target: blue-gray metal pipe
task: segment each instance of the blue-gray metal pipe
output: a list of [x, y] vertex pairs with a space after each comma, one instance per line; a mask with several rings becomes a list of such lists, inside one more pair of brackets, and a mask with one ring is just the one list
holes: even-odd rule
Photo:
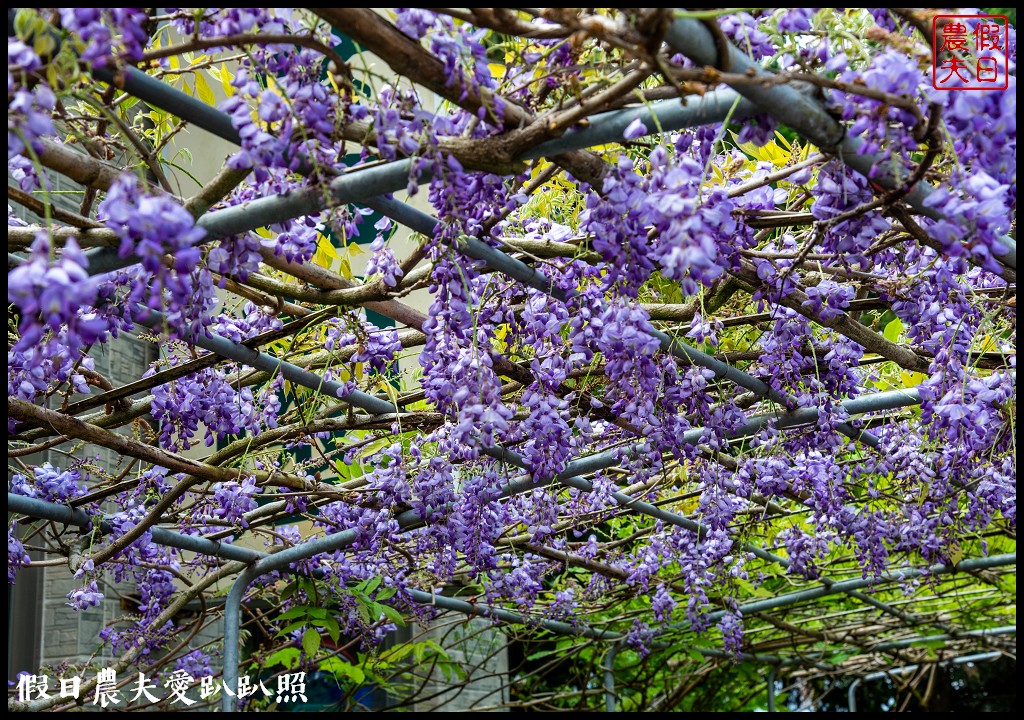
[[[739, 606], [739, 612], [746, 615], [787, 607], [834, 594], [910, 580], [918, 577], [988, 569], [1016, 564], [1016, 553], [1008, 553], [993, 556], [967, 559], [955, 564], [937, 564], [922, 568], [908, 567], [896, 572], [883, 574], [879, 577], [860, 578], [831, 583], [826, 586], [821, 586], [748, 603]], [[727, 611], [715, 611], [707, 615], [708, 622], [716, 622], [725, 615]], [[681, 623], [668, 626], [674, 629], [685, 629], [689, 623]]]
[[[234, 360], [250, 367], [271, 373], [279, 372], [289, 381], [339, 399], [374, 415], [389, 414], [397, 411], [396, 406], [388, 401], [357, 390], [338, 395], [345, 388], [342, 384], [335, 381], [326, 380], [322, 377], [293, 364], [219, 336], [207, 336], [200, 331], [195, 341], [195, 345], [223, 357]], [[166, 318], [162, 313], [142, 308], [135, 316], [136, 322], [158, 330], [166, 325]]]
[[514, 612], [484, 604], [472, 602], [418, 590], [407, 591], [414, 601], [424, 605], [432, 605], [442, 609], [461, 613], [466, 615], [492, 618], [506, 623], [530, 626], [535, 625], [558, 634], [576, 636], [605, 641], [620, 641], [625, 637], [619, 632], [608, 630], [599, 630], [585, 625], [547, 619], [534, 619]]
[[676, 130], [721, 122], [729, 117], [735, 120], [741, 120], [761, 112], [755, 105], [730, 88], [723, 88], [706, 93], [702, 96], [690, 96], [678, 99], [656, 101], [640, 107], [625, 108], [597, 114], [589, 118], [586, 126], [569, 129], [563, 136], [544, 142], [525, 152], [519, 159], [530, 160], [609, 143], [623, 142], [623, 133], [630, 124], [638, 119], [647, 129], [646, 135]]
[[617, 709], [617, 702], [615, 686], [615, 680], [614, 665], [619, 646], [619, 642], [613, 642], [609, 646], [605, 654], [604, 661], [604, 682], [605, 708], [606, 712], [615, 712]]
[[[544, 153], [556, 154], [621, 139], [622, 129], [634, 119], [639, 119], [654, 133], [659, 122], [663, 130], [675, 130], [723, 120], [734, 106], [732, 117], [741, 118], [753, 113], [753, 106], [731, 90], [726, 89], [709, 93], [699, 100], [690, 98], [685, 105], [676, 100], [659, 101], [642, 108], [618, 110], [593, 116], [586, 128], [543, 143]], [[281, 195], [258, 199], [244, 205], [206, 213], [196, 224], [207, 232], [206, 241], [238, 234], [300, 216], [314, 214], [327, 207], [324, 191], [316, 188], [305, 188]], [[386, 195], [407, 187], [413, 161], [406, 159], [358, 170], [335, 178], [330, 184], [328, 194], [334, 206], [357, 202], [372, 206], [387, 203]], [[185, 117], [178, 113], [179, 106], [190, 122], [234, 144], [239, 144], [238, 132], [231, 125], [229, 116], [155, 79], [141, 80], [142, 73], [132, 72], [132, 85], [145, 95], [139, 98], [161, 109]], [[137, 262], [136, 257], [120, 258], [115, 248], [100, 248], [86, 252], [90, 274], [109, 272]], [[431, 220], [429, 228], [421, 222], [414, 230], [431, 235], [436, 220]], [[421, 179], [429, 177], [429, 168], [422, 168]], [[530, 151], [522, 159], [537, 157]], [[408, 224], [397, 216], [392, 216], [396, 220]]]
[[[308, 541], [264, 557], [243, 571], [232, 584], [225, 602], [224, 657], [224, 682], [228, 688], [237, 688], [240, 657], [241, 603], [251, 583], [255, 580], [272, 571], [285, 569], [290, 564], [317, 554], [335, 551], [350, 545], [357, 539], [357, 532], [352, 530], [345, 531]], [[236, 699], [225, 693], [222, 699], [222, 709], [227, 712], [236, 711]]]
[[[237, 711], [237, 694], [240, 659], [241, 604], [250, 583], [263, 574], [256, 570], [254, 565], [244, 569], [233, 583], [225, 600], [224, 618], [223, 679], [225, 691], [222, 697], [222, 711], [227, 712]], [[234, 695], [227, 693], [229, 687]]]
[[776, 712], [776, 695], [775, 686], [777, 671], [777, 666], [772, 666], [768, 672], [767, 681], [767, 708], [768, 712]]
[[[273, 555], [168, 531], [161, 528], [152, 528], [153, 542], [182, 549], [250, 563], [232, 586], [225, 607], [225, 681], [228, 687], [237, 686], [239, 657], [240, 605], [249, 584], [260, 576], [316, 554], [340, 549], [354, 542], [356, 533], [351, 530], [304, 543]], [[537, 624], [553, 632], [611, 641], [618, 643], [623, 639], [621, 633], [551, 620], [537, 621], [509, 611], [412, 589], [410, 593], [413, 601], [437, 606], [450, 611], [489, 617], [505, 622], [528, 625]], [[94, 519], [83, 511], [9, 493], [8, 511], [90, 528]], [[971, 570], [1016, 562], [1014, 556], [963, 561], [954, 569]], [[741, 659], [778, 665], [807, 664], [807, 659], [788, 659], [775, 655], [743, 653]], [[948, 639], [956, 636], [943, 635], [883, 643], [870, 650], [877, 650], [908, 645], [927, 640]], [[1015, 625], [961, 633], [970, 636], [990, 636], [1015, 632]], [[901, 580], [922, 574], [942, 572], [948, 566], [938, 566], [922, 570], [913, 569], [900, 575]], [[711, 648], [703, 648], [698, 650], [706, 657], [733, 658], [735, 654]], [[235, 709], [233, 699], [225, 693], [222, 706], [227, 712]], [[845, 583], [834, 583], [830, 590], [838, 592]], [[109, 524], [100, 520], [101, 529], [109, 530]], [[754, 612], [753, 604], [747, 604], [745, 612]], [[659, 648], [669, 647], [663, 643], [656, 643]]]
[[[919, 665], [914, 664], [871, 673], [860, 678], [854, 679], [848, 690], [848, 712], [858, 712], [856, 704], [856, 690], [862, 682], [885, 678], [895, 675], [907, 674], [919, 670]], [[988, 652], [961, 656], [937, 663], [940, 667], [949, 664], [962, 664], [974, 662], [994, 660], [1004, 657], [1002, 652]]]
[[[333, 179], [326, 190], [318, 187], [300, 188], [278, 195], [263, 198], [239, 205], [209, 212], [200, 217], [195, 225], [205, 231], [204, 242], [244, 233], [262, 227], [278, 224], [299, 216], [317, 214], [329, 205], [341, 205], [363, 201], [406, 187], [412, 170], [412, 161], [406, 159], [343, 174]], [[113, 271], [138, 262], [137, 257], [120, 258], [116, 248], [104, 247], [85, 252], [88, 263], [88, 272], [92, 275]], [[422, 177], [430, 176], [425, 169]]]
[[[826, 152], [837, 155], [843, 162], [874, 182], [889, 189], [900, 189], [909, 176], [900, 177], [892, 172], [891, 164], [878, 154], [860, 152], [864, 142], [846, 134], [846, 129], [816, 100], [787, 85], [744, 82], [736, 88], [739, 93]], [[665, 39], [672, 48], [688, 56], [699, 64], [721, 67], [726, 64], [730, 72], [756, 77], [772, 78], [771, 74], [733, 45], [728, 43], [729, 56], [724, 64], [718, 56], [718, 48], [710, 30], [698, 20], [678, 18], [669, 26]], [[932, 219], [942, 219], [941, 213], [924, 205], [926, 199], [935, 189], [921, 180], [902, 199], [917, 212]], [[1002, 237], [994, 255], [1001, 264], [1015, 270], [1015, 239]]]
[[[616, 450], [606, 451], [572, 461], [554, 478], [539, 482], [528, 476], [512, 481], [501, 488], [500, 497], [508, 497], [526, 492], [538, 487], [555, 482], [589, 492], [594, 486], [584, 477], [616, 465], [624, 458], [636, 455], [647, 448], [642, 442]], [[876, 393], [840, 403], [849, 415], [856, 415], [917, 405], [921, 401], [918, 392], [912, 389]], [[772, 421], [781, 428], [814, 423], [819, 415], [818, 408], [804, 408], [790, 413], [753, 416], [729, 436], [739, 438], [752, 435]], [[612, 496], [621, 507], [697, 532], [702, 532], [701, 525], [692, 519], [663, 509], [618, 491]], [[527, 468], [526, 459], [517, 451], [500, 447], [485, 447], [480, 450], [491, 457], [523, 469]], [[395, 517], [401, 527], [411, 529], [424, 525], [421, 510], [409, 510]], [[785, 567], [789, 564], [785, 559], [750, 544], [746, 549], [762, 559]], [[683, 442], [692, 445], [698, 443], [706, 431], [703, 427], [684, 432]], [[444, 513], [447, 507], [427, 508], [427, 516]]]
[[[253, 565], [237, 577], [225, 606], [225, 680], [231, 688], [237, 683], [238, 633], [232, 638], [228, 628], [240, 628], [240, 601], [251, 582], [262, 575], [314, 554], [347, 547], [355, 540], [355, 531], [348, 531], [309, 542], [272, 555], [264, 552], [153, 527], [151, 531], [152, 541], [157, 544], [242, 562]], [[538, 626], [555, 633], [604, 640], [619, 641], [625, 636], [610, 630], [599, 630], [583, 624], [574, 624], [548, 619], [532, 619], [505, 609], [411, 589], [407, 593], [413, 601], [472, 616], [488, 617], [506, 623]], [[109, 522], [76, 509], [8, 492], [7, 511], [88, 529], [98, 520], [101, 533], [107, 534], [113, 530]], [[227, 667], [235, 667], [235, 677], [228, 677]], [[235, 647], [233, 658], [230, 650]]]
[[[150, 531], [154, 543], [179, 549], [248, 563], [255, 562], [265, 554], [255, 550], [203, 538], [186, 535], [154, 526]], [[70, 525], [74, 525], [83, 529], [92, 527], [96, 518], [81, 510], [15, 494], [8, 492], [7, 511]], [[100, 532], [107, 534], [113, 530], [108, 521], [100, 520], [99, 525]]]
[[[862, 141], [846, 136], [845, 130], [816, 100], [785, 84], [766, 86], [745, 82], [737, 93], [719, 89], [696, 102], [660, 101], [643, 108], [617, 110], [595, 116], [586, 128], [543, 143], [525, 154], [523, 159], [555, 154], [616, 140], [629, 123], [639, 118], [651, 131], [675, 129], [721, 121], [730, 114], [740, 120], [763, 108], [825, 150], [839, 155], [847, 164], [867, 176], [878, 163], [872, 180], [888, 188], [899, 188], [902, 180], [891, 173], [879, 155], [858, 153]], [[171, 112], [236, 145], [241, 140], [228, 115], [131, 67], [115, 77], [109, 70], [94, 67], [93, 74], [102, 81], [114, 83], [153, 106]], [[323, 193], [310, 190], [258, 200], [245, 206], [253, 209], [252, 225], [229, 213], [212, 233], [210, 237], [224, 237], [323, 210]], [[670, 26], [665, 40], [677, 50], [708, 66], [720, 64], [716, 42], [707, 28], [696, 20], [676, 19]], [[924, 206], [924, 200], [935, 189], [921, 181], [903, 199], [917, 211], [931, 218], [942, 217], [934, 210]], [[730, 44], [729, 68], [736, 72], [769, 75], [765, 70]], [[96, 272], [107, 272], [125, 265], [111, 248], [96, 250], [89, 267], [95, 263]], [[1001, 237], [1003, 254], [996, 256], [1005, 266], [1015, 269], [1015, 240]], [[407, 184], [409, 167], [402, 177], [380, 185], [379, 190], [363, 197], [394, 192]], [[344, 190], [332, 182], [330, 194], [336, 204], [348, 203]], [[405, 165], [406, 160], [383, 167]], [[379, 175], [368, 183], [374, 188]]]
[[[908, 389], [874, 393], [840, 403], [846, 412], [852, 416], [916, 405], [921, 402], [917, 389]], [[817, 408], [801, 408], [791, 412], [762, 414], [750, 417], [740, 428], [729, 434], [735, 438], [742, 438], [755, 434], [773, 421], [779, 429], [811, 424], [817, 421], [821, 411]], [[588, 475], [613, 466], [623, 457], [633, 456], [645, 450], [647, 446], [641, 442], [621, 449], [601, 452], [569, 462], [557, 479]], [[692, 445], [698, 443], [707, 430], [703, 428], [696, 428], [683, 433], [682, 443]]]
[[1016, 625], [997, 626], [997, 627], [963, 631], [955, 634], [946, 633], [928, 636], [923, 636], [879, 643], [864, 649], [870, 652], [880, 652], [911, 647], [915, 645], [962, 639], [966, 637], [972, 637], [986, 638], [1007, 635], [1016, 635]]
[[[551, 282], [541, 271], [515, 259], [475, 237], [466, 236], [459, 241], [458, 249], [469, 257], [483, 262], [493, 270], [501, 272], [516, 280], [541, 291], [561, 301], [566, 299], [565, 293]], [[421, 234], [432, 236], [435, 228], [439, 221], [429, 214], [391, 197], [378, 197], [361, 203], [380, 213]]]
[[[706, 528], [693, 519], [664, 509], [621, 492], [613, 492], [611, 496], [619, 506], [630, 511], [660, 520], [666, 523], [689, 530], [702, 537], [706, 534]], [[772, 553], [754, 544], [745, 541], [740, 543], [741, 547], [758, 558], [785, 568], [789, 567], [790, 562], [786, 559]], [[587, 492], [593, 491], [593, 485], [590, 481], [577, 477], [561, 480], [562, 484]]]
[[230, 116], [197, 98], [189, 95], [136, 68], [122, 64], [116, 72], [104, 67], [92, 67], [91, 74], [100, 81], [113, 85], [153, 107], [171, 112], [179, 118], [230, 142], [241, 145], [240, 135], [231, 122]]

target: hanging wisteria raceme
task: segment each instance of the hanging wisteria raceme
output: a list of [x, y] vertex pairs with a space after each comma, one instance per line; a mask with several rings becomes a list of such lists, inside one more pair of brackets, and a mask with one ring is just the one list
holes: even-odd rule
[[[403, 656], [383, 652], [384, 638], [405, 621], [434, 621], [442, 611], [421, 594], [463, 595], [482, 617], [515, 612], [530, 626], [615, 634], [606, 671], [665, 685], [660, 702], [680, 702], [658, 653], [681, 646], [727, 662], [785, 648], [797, 664], [812, 644], [839, 666], [854, 654], [811, 607], [767, 619], [756, 604], [799, 588], [877, 612], [879, 638], [909, 618], [886, 599], [952, 592], [943, 573], [913, 571], [1015, 552], [1015, 29], [996, 53], [1006, 90], [932, 84], [932, 13], [920, 10], [424, 9], [63, 9], [13, 10], [9, 19], [9, 494], [88, 513], [80, 534], [8, 522], [8, 583], [18, 583], [38, 557], [63, 558], [74, 581], [66, 612], [87, 612], [121, 595], [126, 614], [99, 634], [124, 667], [237, 679], [237, 650], [196, 640], [219, 612], [215, 586], [238, 575], [261, 641], [251, 660], [278, 664], [277, 670], [368, 675], [341, 650], [347, 637], [383, 686]], [[288, 565], [260, 573], [161, 539], [167, 527], [190, 539], [291, 553]], [[953, 617], [947, 605], [923, 605], [914, 622], [954, 636], [1007, 619], [987, 600], [977, 616]], [[100, 361], [130, 333], [154, 346], [155, 360], [128, 380]], [[756, 81], [727, 60], [736, 50], [771, 75]], [[663, 41], [670, 30], [691, 34], [682, 55]], [[850, 578], [863, 580], [871, 597], [832, 589]], [[8, 706], [36, 710], [67, 703], [55, 696]], [[1011, 582], [982, 578], [1012, 606]], [[799, 127], [786, 105], [800, 102], [811, 119]], [[697, 60], [702, 42], [715, 46], [716, 66]], [[516, 692], [546, 692], [530, 672]], [[182, 635], [186, 604], [200, 613]]]

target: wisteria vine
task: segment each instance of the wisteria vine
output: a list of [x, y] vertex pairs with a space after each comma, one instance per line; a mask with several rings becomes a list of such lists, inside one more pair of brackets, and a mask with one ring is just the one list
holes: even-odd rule
[[[313, 606], [329, 607], [335, 630], [372, 655], [395, 625], [436, 616], [412, 592], [445, 588], [530, 617], [613, 629], [641, 659], [687, 634], [734, 659], [758, 651], [768, 625], [743, 610], [748, 601], [849, 576], [886, 584], [893, 570], [1015, 551], [1015, 272], [1006, 249], [1015, 230], [1015, 32], [1004, 51], [1009, 90], [936, 90], [929, 79], [930, 16], [809, 9], [715, 13], [701, 25], [819, 102], [878, 161], [867, 177], [774, 120], [771, 107], [695, 127], [662, 127], [655, 110], [749, 82], [725, 68], [701, 67], [661, 42], [668, 24], [689, 16], [656, 10], [472, 10], [106, 9], [19, 10], [9, 25], [9, 309], [9, 493], [83, 509], [98, 520], [70, 544], [16, 519], [8, 524], [8, 583], [33, 568], [29, 549], [64, 558], [78, 585], [67, 597], [68, 612], [92, 609], [127, 587], [135, 605], [101, 634], [113, 653], [201, 677], [217, 673], [221, 648], [181, 643], [171, 607], [184, 595], [209, 597], [199, 580], [224, 563], [155, 543], [154, 526], [234, 543], [244, 536], [272, 551], [351, 531], [354, 541], [255, 580], [248, 597], [281, 598], [263, 619], [272, 648], [299, 648], [290, 667], [316, 668], [321, 660], [290, 622]], [[178, 171], [176, 107], [144, 106], [93, 79], [98, 71], [149, 74], [218, 117], [226, 161], [197, 191]], [[95, 349], [129, 333], [157, 344], [159, 357], [125, 393], [96, 370]], [[601, 125], [621, 107], [651, 111], [593, 149], [565, 148], [535, 160], [529, 149]], [[338, 203], [339, 182], [405, 167], [399, 186]], [[899, 389], [918, 401], [852, 418], [844, 403]], [[209, 352], [216, 339], [277, 360], [274, 370]], [[904, 202], [913, 188], [882, 188], [883, 173], [935, 187], [919, 209]], [[371, 216], [389, 192], [431, 212], [428, 233], [407, 205]], [[240, 231], [237, 219], [273, 204], [295, 210]], [[123, 458], [117, 466], [100, 467], [80, 443], [107, 446]], [[70, 206], [52, 191], [60, 174], [85, 187]], [[485, 260], [487, 250], [514, 258], [515, 273]], [[809, 411], [813, 419], [792, 428], [785, 413]], [[377, 56], [341, 55], [352, 42]], [[900, 584], [910, 594], [939, 580]]]

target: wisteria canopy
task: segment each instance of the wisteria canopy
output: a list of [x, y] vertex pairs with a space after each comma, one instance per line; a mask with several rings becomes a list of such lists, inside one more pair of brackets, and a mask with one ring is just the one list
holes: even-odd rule
[[[852, 677], [894, 665], [937, 662], [985, 647], [1015, 655], [1015, 639], [994, 631], [1015, 626], [1015, 36], [1009, 28], [1006, 91], [939, 90], [932, 87], [933, 10], [736, 10], [504, 8], [290, 9], [62, 8], [9, 10], [8, 582], [35, 564], [66, 564], [79, 580], [65, 613], [99, 605], [114, 583], [138, 589], [124, 617], [101, 632], [119, 671], [244, 674], [251, 667], [329, 672], [353, 685], [398, 683], [420, 664], [449, 662], [439, 645], [416, 644], [404, 663], [382, 638], [451, 610], [484, 619], [529, 649], [531, 664], [509, 669], [510, 706], [553, 709], [721, 709], [757, 707], [781, 680]], [[119, 385], [97, 371], [90, 352], [129, 333], [157, 344], [158, 360], [134, 382]], [[219, 173], [191, 186], [182, 138], [199, 129], [233, 146]], [[223, 621], [224, 643], [189, 644], [197, 628]], [[7, 704], [17, 710], [73, 707], [55, 695]], [[74, 206], [56, 204], [56, 179], [77, 184]], [[116, 464], [101, 467], [83, 445], [115, 450]], [[259, 625], [265, 643], [239, 657], [242, 640]]]

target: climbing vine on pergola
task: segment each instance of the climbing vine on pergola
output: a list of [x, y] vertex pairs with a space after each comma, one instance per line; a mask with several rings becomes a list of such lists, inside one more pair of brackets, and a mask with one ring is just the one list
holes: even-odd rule
[[[253, 661], [353, 675], [319, 641], [349, 636], [384, 677], [378, 641], [393, 627], [450, 611], [489, 618], [538, 645], [554, 633], [551, 655], [572, 659], [592, 677], [552, 694], [549, 707], [681, 708], [701, 692], [696, 680], [753, 661], [774, 678], [864, 674], [889, 665], [934, 662], [981, 648], [1014, 654], [1015, 602], [1015, 77], [1005, 91], [933, 90], [930, 79], [932, 18], [926, 11], [587, 9], [50, 9], [9, 11], [9, 202], [35, 215], [9, 210], [9, 582], [35, 548], [79, 577], [67, 613], [99, 604], [110, 581], [137, 583], [142, 599], [127, 619], [103, 631], [121, 670], [188, 667], [238, 680], [240, 627], [262, 626], [269, 643]], [[127, 332], [159, 343], [160, 359], [137, 381], [118, 387], [95, 370], [89, 351]], [[197, 128], [234, 147], [217, 176], [189, 193], [180, 139]], [[224, 616], [224, 646], [191, 647], [174, 617], [199, 599], [198, 627]], [[77, 211], [54, 202], [57, 175], [81, 185]], [[103, 468], [77, 452], [85, 442], [115, 450], [122, 460]], [[352, 273], [359, 240], [370, 243], [363, 278]], [[8, 706], [40, 710], [66, 702], [54, 697]], [[541, 688], [542, 673], [524, 673], [521, 688]], [[233, 583], [223, 604], [213, 600], [220, 582]]]

